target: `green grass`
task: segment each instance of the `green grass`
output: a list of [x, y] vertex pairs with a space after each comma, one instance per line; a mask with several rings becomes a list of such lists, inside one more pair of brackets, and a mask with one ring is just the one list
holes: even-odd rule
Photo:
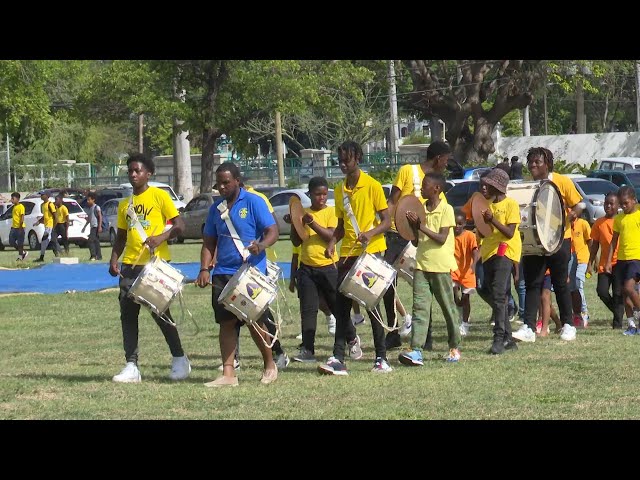
[[[110, 378], [124, 366], [117, 291], [46, 295], [17, 295], [0, 297], [0, 418], [5, 419], [615, 419], [640, 418], [640, 408], [634, 388], [640, 383], [640, 370], [636, 366], [640, 345], [640, 337], [623, 337], [620, 331], [610, 330], [610, 314], [595, 295], [595, 276], [587, 281], [587, 294], [592, 320], [588, 331], [579, 331], [576, 342], [562, 342], [556, 334], [498, 357], [486, 354], [492, 340], [488, 306], [476, 295], [472, 297], [472, 333], [461, 344], [462, 358], [460, 364], [448, 364], [440, 359], [447, 352], [445, 324], [439, 308], [435, 306], [435, 351], [426, 357], [425, 367], [407, 368], [397, 362], [398, 349], [388, 353], [394, 371], [386, 376], [369, 373], [374, 361], [370, 322], [358, 328], [364, 344], [364, 361], [348, 361], [349, 377], [319, 376], [314, 365], [292, 363], [271, 386], [260, 385], [261, 360], [246, 328], [242, 329], [240, 387], [233, 389], [207, 389], [202, 384], [217, 377], [220, 361], [217, 333], [211, 306], [211, 290], [187, 285], [184, 290], [186, 302], [201, 330], [197, 335], [186, 335], [191, 324], [184, 323], [182, 342], [194, 368], [188, 380], [176, 384], [168, 379], [170, 354], [158, 328], [143, 308], [140, 318], [140, 367], [144, 382], [136, 385], [114, 384]], [[287, 289], [281, 342], [291, 357], [297, 350], [300, 317], [297, 300]], [[324, 317], [319, 315], [316, 357], [324, 360], [331, 354], [332, 340], [327, 333]], [[196, 242], [172, 246], [173, 261], [197, 261], [201, 245]], [[292, 248], [283, 240], [277, 244], [278, 260], [287, 261]], [[411, 290], [403, 279], [398, 290], [405, 304], [411, 306]], [[0, 252], [0, 266], [15, 267], [13, 251]], [[88, 250], [73, 248], [71, 253], [86, 261]], [[111, 249], [103, 245], [103, 258], [108, 259]]]

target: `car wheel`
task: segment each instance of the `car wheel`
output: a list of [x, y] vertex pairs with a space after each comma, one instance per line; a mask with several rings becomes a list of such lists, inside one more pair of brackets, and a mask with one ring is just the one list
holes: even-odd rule
[[185, 239], [184, 237], [178, 236], [177, 239], [177, 243], [182, 244], [184, 243]]
[[112, 227], [109, 232], [109, 239], [110, 245], [113, 247], [115, 245], [116, 239], [116, 233], [114, 229]]
[[40, 244], [38, 241], [36, 233], [33, 230], [29, 232], [28, 239], [30, 250], [39, 250], [40, 248]]

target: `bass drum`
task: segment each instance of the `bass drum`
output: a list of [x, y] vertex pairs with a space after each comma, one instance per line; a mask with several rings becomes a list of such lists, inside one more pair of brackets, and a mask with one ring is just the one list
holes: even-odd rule
[[522, 255], [551, 255], [557, 252], [563, 244], [566, 215], [564, 205], [558, 188], [550, 181], [544, 180], [539, 182], [510, 183], [507, 188], [506, 196], [517, 201], [520, 207], [521, 221], [519, 228], [522, 240]]

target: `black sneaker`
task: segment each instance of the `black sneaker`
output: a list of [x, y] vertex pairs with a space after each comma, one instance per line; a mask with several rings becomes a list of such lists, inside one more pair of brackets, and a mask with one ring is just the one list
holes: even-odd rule
[[505, 350], [505, 346], [503, 341], [501, 340], [496, 340], [498, 339], [494, 340], [491, 347], [490, 348], [489, 353], [494, 355], [498, 355], [503, 354]]
[[515, 340], [511, 339], [507, 340], [506, 340], [503, 342], [504, 350], [517, 350], [518, 348], [517, 343]]
[[299, 354], [294, 356], [293, 359], [295, 361], [305, 363], [313, 363], [317, 362], [317, 360], [313, 353], [309, 350], [304, 347], [302, 347]]
[[393, 331], [388, 333], [385, 339], [385, 342], [386, 350], [388, 350], [401, 347], [402, 345], [402, 341], [398, 332], [397, 331]]
[[42, 256], [40, 257], [39, 258], [34, 260], [34, 262], [44, 262], [44, 258]]

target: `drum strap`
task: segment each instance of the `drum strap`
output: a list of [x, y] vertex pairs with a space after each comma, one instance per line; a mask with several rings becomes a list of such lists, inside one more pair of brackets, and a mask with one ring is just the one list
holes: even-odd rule
[[146, 241], [147, 237], [146, 233], [140, 222], [136, 213], [135, 208], [133, 202], [133, 194], [129, 200], [129, 204], [127, 210], [127, 214], [131, 219], [133, 223], [133, 226], [136, 230], [141, 238], [142, 242]]
[[360, 231], [359, 226], [351, 205], [349, 196], [343, 191], [343, 203], [344, 209], [347, 214], [352, 225], [354, 229], [356, 237], [360, 236]]
[[217, 207], [221, 215], [222, 220], [225, 222], [230, 233], [235, 246], [242, 258], [244, 263], [249, 255], [247, 250], [240, 238], [230, 217], [230, 211], [227, 205], [227, 201], [223, 200]]
[[419, 173], [420, 165], [412, 165], [413, 175], [413, 179], [414, 195], [419, 198], [421, 198], [421, 185]]

